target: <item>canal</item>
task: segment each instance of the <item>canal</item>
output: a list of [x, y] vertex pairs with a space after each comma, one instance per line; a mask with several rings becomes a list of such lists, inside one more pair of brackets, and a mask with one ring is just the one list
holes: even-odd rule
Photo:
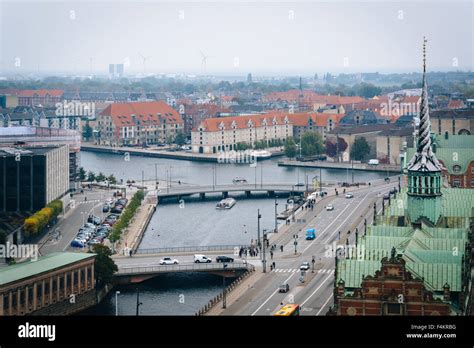
[[[272, 230], [275, 225], [274, 213], [275, 200], [256, 195], [249, 199], [245, 198], [241, 195], [235, 195], [237, 203], [231, 210], [216, 210], [215, 206], [220, 196], [208, 196], [204, 202], [195, 197], [185, 198], [183, 202], [171, 200], [160, 203], [143, 238], [140, 248], [150, 248], [180, 246], [195, 246], [223, 244], [248, 244], [257, 236], [257, 209], [261, 212], [261, 229]], [[228, 184], [236, 177], [243, 177], [250, 183], [305, 183], [320, 175], [320, 169], [304, 168], [278, 167], [276, 158], [260, 162], [254, 167], [242, 164], [218, 164], [132, 156], [128, 159], [121, 155], [81, 152], [81, 166], [96, 173], [102, 172], [107, 175], [113, 174], [117, 179], [141, 181], [142, 177], [146, 180], [164, 180], [171, 177], [172, 185], [186, 184], [199, 185]], [[222, 279], [218, 276], [206, 274], [170, 274], [160, 276], [141, 284], [118, 287], [119, 315], [134, 315], [136, 306], [136, 288], [138, 287], [141, 302], [140, 313], [150, 315], [192, 315], [204, 305], [221, 290]], [[86, 312], [90, 314], [115, 315], [115, 290], [106, 297], [102, 303]], [[352, 172], [343, 170], [326, 170], [321, 170], [323, 182], [340, 182], [352, 180]], [[354, 182], [367, 182], [385, 177], [384, 173], [354, 171]], [[287, 199], [282, 197], [277, 199], [279, 212], [284, 209]]]

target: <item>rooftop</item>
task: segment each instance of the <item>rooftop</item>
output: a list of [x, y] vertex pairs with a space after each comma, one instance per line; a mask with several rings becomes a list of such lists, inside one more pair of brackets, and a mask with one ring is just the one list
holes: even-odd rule
[[39, 257], [37, 261], [28, 261], [13, 265], [0, 268], [0, 286], [24, 279], [54, 270], [74, 263], [92, 258], [94, 258], [96, 254], [88, 253], [59, 252], [57, 253], [53, 253], [45, 256]]

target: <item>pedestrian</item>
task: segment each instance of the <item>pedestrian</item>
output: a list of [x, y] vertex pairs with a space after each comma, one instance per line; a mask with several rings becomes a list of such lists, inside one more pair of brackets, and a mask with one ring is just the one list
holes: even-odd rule
[[283, 245], [281, 245], [280, 248], [281, 252], [283, 252]]
[[273, 269], [276, 269], [276, 265], [274, 261], [273, 260], [273, 264], [272, 262]]
[[338, 240], [340, 240], [341, 231], [339, 231], [338, 234]]
[[181, 181], [180, 180], [178, 181], [179, 185], [181, 185]]
[[271, 263], [270, 268], [271, 272], [273, 269], [273, 265]]
[[87, 201], [87, 196], [85, 196], [84, 199], [84, 201]]
[[273, 258], [273, 251], [270, 251], [270, 254], [272, 260]]

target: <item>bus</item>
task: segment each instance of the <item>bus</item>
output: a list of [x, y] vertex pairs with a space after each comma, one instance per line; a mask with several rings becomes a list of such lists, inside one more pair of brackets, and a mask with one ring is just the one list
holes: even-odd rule
[[297, 304], [287, 304], [278, 310], [274, 315], [275, 316], [299, 316], [300, 314], [300, 306]]

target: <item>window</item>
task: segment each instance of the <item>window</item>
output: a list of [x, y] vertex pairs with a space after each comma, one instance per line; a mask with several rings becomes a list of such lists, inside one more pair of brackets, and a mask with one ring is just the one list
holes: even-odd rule
[[402, 305], [398, 303], [387, 303], [385, 307], [385, 314], [390, 315], [402, 315]]
[[453, 168], [453, 172], [458, 173], [460, 173], [461, 169], [461, 166], [459, 165], [454, 165]]
[[471, 180], [471, 188], [474, 188], [474, 178], [472, 179]]
[[461, 187], [461, 180], [459, 178], [455, 178], [454, 180], [453, 178], [453, 187]]

